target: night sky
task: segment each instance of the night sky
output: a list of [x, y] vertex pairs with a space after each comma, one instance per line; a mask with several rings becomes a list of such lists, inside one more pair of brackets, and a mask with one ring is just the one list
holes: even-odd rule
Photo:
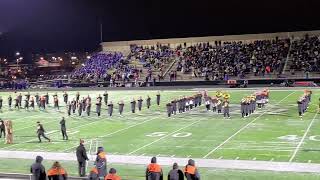
[[4, 33], [0, 37], [0, 56], [10, 56], [17, 50], [25, 54], [65, 51], [90, 51], [95, 50], [99, 47], [100, 37], [100, 23], [103, 24], [104, 41], [162, 38], [184, 37], [214, 35], [254, 33], [320, 29], [320, 3], [316, 0], [310, 1], [258, 0], [252, 1], [236, 0], [232, 1], [224, 0], [180, 0], [117, 0], [113, 1], [104, 0], [0, 0], [0, 32]]

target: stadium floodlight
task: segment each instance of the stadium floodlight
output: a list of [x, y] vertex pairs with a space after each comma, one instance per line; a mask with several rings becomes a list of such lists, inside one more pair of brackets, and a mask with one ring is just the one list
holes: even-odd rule
[[15, 54], [16, 56], [20, 56], [20, 52], [16, 52]]
[[8, 60], [6, 59], [2, 60], [5, 62]]
[[19, 60], [23, 60], [23, 57], [20, 57]]
[[81, 64], [84, 68], [85, 64], [84, 63]]
[[39, 58], [42, 60], [45, 58], [41, 57]]
[[92, 56], [87, 56], [87, 59], [90, 59], [91, 57]]
[[76, 60], [78, 58], [76, 56], [72, 56], [71, 58], [72, 60]]
[[76, 62], [72, 62], [73, 66], [75, 63]]

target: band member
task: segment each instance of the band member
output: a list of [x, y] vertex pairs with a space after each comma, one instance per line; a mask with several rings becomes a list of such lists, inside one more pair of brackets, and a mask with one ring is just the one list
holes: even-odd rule
[[119, 106], [119, 111], [120, 115], [122, 115], [124, 108], [124, 103], [122, 99], [118, 104]]
[[108, 113], [111, 118], [113, 111], [113, 104], [111, 100], [108, 105]]
[[31, 97], [30, 102], [30, 106], [34, 111], [35, 108], [35, 104], [34, 99], [35, 98]]
[[189, 111], [189, 101], [190, 103], [189, 98], [186, 98], [185, 103], [185, 110], [188, 111]]
[[151, 105], [151, 99], [148, 94], [146, 101], [147, 107], [149, 109]]
[[156, 101], [158, 106], [160, 106], [160, 92], [158, 90], [156, 97]]
[[75, 113], [77, 104], [74, 98], [71, 102], [72, 107], [72, 111], [74, 115]]
[[189, 102], [189, 106], [191, 111], [192, 110], [194, 105], [194, 101], [193, 97], [190, 97]]
[[68, 140], [67, 130], [66, 129], [66, 124], [65, 119], [63, 116], [62, 119], [60, 122], [62, 137], [63, 135], [63, 140]]
[[69, 117], [71, 115], [72, 105], [70, 102], [70, 100], [67, 105], [67, 111]]
[[242, 118], [246, 116], [246, 111], [245, 110], [246, 106], [245, 108], [246, 104], [246, 100], [243, 98], [240, 103], [241, 108], [241, 112]]
[[64, 102], [67, 106], [68, 100], [68, 96], [67, 92], [64, 92], [63, 96], [64, 100]]
[[175, 116], [176, 115], [177, 109], [177, 102], [178, 101], [174, 100], [172, 102], [171, 100], [172, 108], [172, 112]]
[[209, 97], [206, 97], [205, 100], [205, 104], [207, 111], [210, 111], [211, 107], [210, 108], [211, 102]]
[[229, 111], [229, 104], [228, 100], [225, 100], [223, 104], [223, 109], [224, 113], [223, 111], [224, 115], [224, 118], [228, 117], [229, 118], [230, 118]]
[[18, 98], [18, 103], [20, 109], [22, 106], [22, 97], [21, 93], [20, 93], [17, 98]]
[[43, 142], [41, 140], [41, 136], [46, 139], [49, 141], [47, 142], [51, 142], [51, 141], [47, 136], [46, 138], [45, 131], [42, 124], [38, 121], [37, 124], [37, 133], [39, 141], [39, 143]]
[[54, 96], [54, 108], [58, 110], [59, 110], [59, 101], [57, 96]]
[[130, 101], [131, 105], [131, 109], [132, 113], [135, 113], [136, 102], [134, 98], [133, 98], [131, 102]]
[[30, 93], [28, 92], [25, 96], [28, 101], [30, 100]]
[[86, 100], [86, 110], [87, 116], [90, 116], [91, 108], [91, 98], [87, 97]]
[[222, 103], [220, 99], [218, 99], [217, 105], [217, 109], [218, 113], [221, 113], [222, 109]]
[[46, 106], [46, 97], [45, 96], [41, 96], [40, 99], [40, 108], [43, 110], [45, 110]]
[[29, 100], [25, 99], [25, 105], [24, 106], [25, 110], [28, 110], [29, 108]]
[[108, 92], [106, 90], [103, 95], [104, 97], [104, 102], [106, 106], [108, 103]]
[[38, 108], [40, 108], [40, 98], [38, 93], [36, 93], [35, 97], [35, 101], [37, 104]]
[[45, 104], [48, 105], [49, 103], [49, 94], [47, 92], [45, 96], [44, 95], [45, 99]]
[[0, 110], [2, 110], [3, 102], [3, 100], [1, 96], [0, 97]]
[[298, 107], [298, 109], [299, 117], [302, 118], [303, 112], [303, 103], [301, 99], [297, 101]]
[[[83, 102], [81, 101], [76, 101], [78, 102], [77, 105], [78, 111], [78, 115], [81, 116], [82, 115], [83, 107]], [[99, 114], [98, 111], [97, 109], [97, 113]], [[101, 115], [97, 115], [99, 116]], [[97, 106], [97, 108], [98, 108], [98, 107]]]
[[140, 112], [142, 108], [142, 104], [143, 100], [141, 96], [140, 96], [138, 100], [138, 109]]
[[10, 110], [12, 106], [12, 98], [10, 94], [8, 98], [8, 104]]
[[100, 95], [99, 96], [97, 99], [96, 106], [96, 112], [98, 116], [99, 117], [100, 117], [101, 111], [102, 100], [101, 102], [102, 99]]
[[170, 117], [172, 113], [172, 104], [170, 103], [168, 103], [166, 104], [168, 117]]
[[76, 101], [77, 103], [80, 99], [80, 93], [78, 91], [76, 94]]
[[19, 99], [18, 95], [15, 99], [15, 104], [14, 108], [16, 108], [20, 109], [19, 103]]

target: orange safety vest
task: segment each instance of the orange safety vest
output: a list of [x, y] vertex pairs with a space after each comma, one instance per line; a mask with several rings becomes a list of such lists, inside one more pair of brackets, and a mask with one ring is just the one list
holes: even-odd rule
[[66, 173], [66, 172], [63, 168], [57, 169], [59, 168], [51, 168], [48, 172], [48, 176], [61, 175], [65, 175]]
[[159, 165], [155, 163], [152, 163], [148, 165], [148, 171], [151, 172], [156, 173], [160, 173], [161, 172], [161, 168], [160, 165]]
[[184, 172], [189, 174], [194, 175], [196, 170], [196, 168], [197, 167], [188, 165], [185, 167], [185, 171]]
[[106, 159], [106, 153], [105, 152], [101, 152], [97, 155], [102, 159]]
[[93, 167], [95, 168], [92, 168], [90, 172], [97, 174], [98, 174], [98, 172], [97, 168]]
[[104, 180], [121, 180], [121, 177], [116, 175], [117, 174], [108, 174], [105, 178]]

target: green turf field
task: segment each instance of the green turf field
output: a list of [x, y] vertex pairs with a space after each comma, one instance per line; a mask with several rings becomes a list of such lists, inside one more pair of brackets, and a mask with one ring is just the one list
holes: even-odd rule
[[[169, 101], [182, 95], [191, 95], [199, 91], [191, 90], [161, 91], [161, 107], [155, 105], [156, 91], [109, 91], [109, 99], [116, 103], [120, 100], [125, 100], [125, 111], [123, 117], [119, 116], [117, 107], [115, 104], [114, 114], [111, 118], [107, 116], [106, 106], [103, 106], [102, 117], [98, 118], [94, 111], [89, 118], [84, 113], [82, 118], [76, 114], [67, 118], [62, 98], [62, 92], [58, 92], [60, 100], [60, 111], [56, 111], [50, 106], [46, 111], [32, 110], [27, 111], [23, 109], [9, 111], [7, 105], [7, 98], [10, 93], [14, 97], [14, 93], [1, 92], [1, 96], [4, 100], [4, 107], [0, 115], [1, 119], [12, 119], [14, 124], [14, 140], [15, 144], [11, 145], [0, 144], [0, 150], [37, 151], [64, 152], [74, 152], [80, 138], [85, 139], [87, 150], [93, 153], [97, 146], [104, 146], [107, 154], [128, 155], [159, 156], [170, 157], [229, 159], [247, 160], [320, 163], [320, 118], [317, 114], [318, 100], [320, 96], [320, 90], [314, 90], [311, 103], [307, 113], [303, 117], [302, 121], [298, 116], [296, 100], [303, 94], [303, 90], [271, 90], [269, 104], [263, 109], [258, 109], [254, 114], [247, 118], [241, 118], [239, 103], [242, 97], [251, 94], [255, 90], [229, 90], [231, 97], [230, 111], [232, 119], [224, 119], [222, 115], [206, 111], [204, 105], [191, 111], [168, 118], [165, 105]], [[142, 112], [130, 113], [130, 99], [141, 96], [145, 99], [148, 94], [152, 99], [152, 105], [150, 110], [143, 107]], [[36, 135], [36, 121], [42, 121], [48, 135], [54, 141], [48, 144], [45, 140], [39, 144]], [[69, 141], [63, 141], [61, 136], [59, 122], [62, 116], [66, 117], [69, 134]], [[104, 91], [79, 91], [82, 96], [90, 95], [94, 103], [98, 94], [102, 95]], [[76, 91], [69, 91], [69, 100], [75, 96]], [[215, 95], [215, 90], [209, 90], [209, 95]], [[52, 106], [52, 95], [56, 92], [50, 92], [50, 102]], [[94, 104], [91, 111], [95, 110]], [[36, 94], [31, 91], [31, 95]]]

